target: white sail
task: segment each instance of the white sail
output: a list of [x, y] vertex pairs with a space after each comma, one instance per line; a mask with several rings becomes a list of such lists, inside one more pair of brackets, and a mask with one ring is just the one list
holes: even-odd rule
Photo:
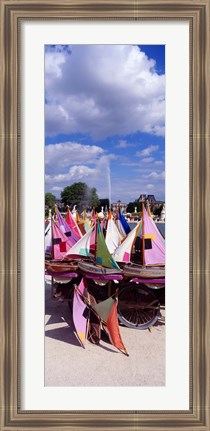
[[114, 259], [118, 262], [130, 262], [131, 252], [132, 254], [132, 248], [139, 229], [141, 224], [141, 221], [140, 221], [135, 228], [132, 229], [123, 241], [116, 249], [113, 254]]
[[84, 256], [90, 256], [90, 252], [91, 238], [94, 227], [92, 227], [73, 247], [65, 254], [64, 258], [67, 258], [73, 256], [71, 255]]
[[123, 237], [120, 233], [113, 219], [112, 218], [108, 220], [106, 236], [105, 241], [110, 254], [113, 254], [117, 247], [120, 245], [123, 238]]
[[126, 237], [126, 233], [120, 220], [118, 219], [117, 218], [116, 222], [115, 222], [118, 229], [120, 233], [123, 238]]

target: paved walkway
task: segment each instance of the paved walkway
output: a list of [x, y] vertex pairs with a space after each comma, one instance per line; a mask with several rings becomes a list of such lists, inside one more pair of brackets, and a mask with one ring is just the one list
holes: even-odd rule
[[104, 334], [99, 346], [88, 342], [85, 349], [81, 347], [74, 333], [74, 326], [72, 320], [71, 313], [67, 302], [58, 302], [51, 299], [51, 287], [49, 278], [46, 282], [46, 312], [45, 363], [45, 386], [165, 386], [165, 327], [164, 323], [160, 322], [153, 327], [151, 332], [148, 330], [141, 330], [131, 329], [120, 325], [120, 331], [123, 341], [130, 356], [128, 357], [119, 352], [109, 341], [105, 334]]

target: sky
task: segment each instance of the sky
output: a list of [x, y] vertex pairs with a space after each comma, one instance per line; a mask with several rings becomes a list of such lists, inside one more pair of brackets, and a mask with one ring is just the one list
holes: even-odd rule
[[109, 198], [112, 203], [119, 201], [127, 203], [132, 202], [142, 194], [154, 194], [157, 200], [165, 200], [165, 45], [45, 45], [45, 192], [52, 192], [58, 199], [62, 190], [75, 182], [84, 182], [90, 187], [95, 187], [100, 199]]

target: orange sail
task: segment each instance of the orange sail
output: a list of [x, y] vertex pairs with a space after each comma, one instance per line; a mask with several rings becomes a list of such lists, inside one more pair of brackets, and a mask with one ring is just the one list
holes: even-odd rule
[[109, 298], [97, 304], [93, 304], [92, 307], [97, 314], [103, 322], [107, 324], [107, 329], [111, 343], [119, 350], [126, 355], [129, 356], [129, 355], [122, 341], [119, 329], [117, 310], [117, 298], [113, 299], [113, 297], [109, 297]]
[[115, 300], [111, 311], [107, 321], [107, 327], [109, 334], [110, 340], [115, 347], [123, 353], [129, 356], [129, 355], [122, 341], [119, 329], [118, 321], [117, 308], [117, 300]]

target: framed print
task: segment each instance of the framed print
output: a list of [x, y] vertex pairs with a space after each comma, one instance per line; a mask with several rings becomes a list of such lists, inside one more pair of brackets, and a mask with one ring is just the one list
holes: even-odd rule
[[[159, 430], [163, 429], [208, 430], [210, 425], [209, 374], [209, 269], [210, 265], [209, 192], [210, 83], [209, 78], [210, 55], [209, 50], [210, 37], [209, 0], [197, 1], [165, 1], [159, 4], [150, 0], [142, 2], [119, 1], [77, 2], [11, 1], [1, 0], [1, 198], [2, 217], [0, 242], [1, 246], [1, 369], [1, 431], [16, 429], [80, 430], [91, 429]], [[44, 156], [45, 118], [44, 103], [51, 93], [45, 93], [46, 83], [44, 79], [46, 70], [45, 53], [54, 53], [54, 47], [63, 53], [69, 44], [73, 46], [153, 46], [165, 46], [166, 84], [166, 256], [167, 263], [166, 278], [167, 289], [166, 302], [166, 367], [164, 384], [139, 386], [135, 384], [85, 386], [45, 384], [44, 347], [44, 230], [43, 225], [44, 203]], [[58, 77], [63, 59], [53, 56], [54, 70]], [[57, 93], [52, 96], [58, 101], [60, 88], [56, 87]], [[150, 150], [143, 154], [149, 156], [154, 149], [151, 143]], [[120, 59], [115, 52], [116, 65], [120, 66]], [[82, 68], [81, 58], [89, 55], [86, 50], [79, 59]], [[60, 114], [67, 115], [60, 106]], [[134, 69], [134, 62], [128, 65]], [[51, 122], [51, 129], [56, 125]], [[123, 140], [120, 145], [125, 148]]]

